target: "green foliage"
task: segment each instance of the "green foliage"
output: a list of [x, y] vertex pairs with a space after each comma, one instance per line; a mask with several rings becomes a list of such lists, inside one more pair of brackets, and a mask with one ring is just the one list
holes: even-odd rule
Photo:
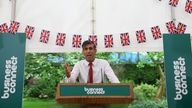
[[57, 55], [55, 54], [38, 54], [32, 53], [34, 54], [26, 54], [25, 67], [25, 86], [24, 95], [27, 96], [34, 97], [38, 97], [42, 95], [50, 98], [55, 96], [56, 86], [59, 81], [62, 80], [65, 72], [64, 73], [63, 64], [61, 63], [54, 63], [48, 60], [48, 57], [53, 56], [53, 57]]
[[140, 84], [142, 85], [138, 85], [138, 86], [134, 88], [134, 94], [135, 100], [143, 100], [150, 99], [154, 99], [155, 96], [157, 91], [157, 87], [156, 87], [152, 85], [146, 84]]
[[139, 61], [137, 65], [137, 67], [142, 68], [146, 67], [144, 66], [146, 65], [150, 65], [151, 67], [155, 67], [159, 64], [162, 64], [164, 59], [164, 55], [163, 52], [148, 52], [145, 56], [145, 58], [144, 59]]
[[167, 101], [165, 100], [155, 101], [157, 100], [146, 100], [142, 101], [137, 101], [129, 105], [128, 108], [168, 108], [167, 103]]
[[[56, 89], [55, 86], [56, 85], [55, 82], [53, 82], [50, 80], [38, 79], [40, 80], [36, 80], [33, 84], [33, 85], [30, 86], [26, 92], [26, 96], [31, 97], [47, 98], [54, 98], [56, 93], [55, 90]], [[27, 90], [27, 87], [26, 88]]]
[[121, 83], [133, 84], [131, 85], [135, 86], [135, 82], [132, 80], [121, 80]]
[[111, 56], [109, 56], [113, 53], [107, 52], [101, 52], [96, 54], [96, 58], [105, 59], [106, 60], [110, 60], [111, 58]]
[[157, 79], [159, 79], [159, 75], [160, 76], [156, 68], [155, 67], [147, 66], [143, 67], [145, 68], [139, 68], [134, 64], [118, 64], [114, 65], [111, 65], [114, 71], [122, 83], [124, 79], [125, 80], [134, 80], [132, 81], [136, 84], [146, 83], [151, 84], [155, 84]]

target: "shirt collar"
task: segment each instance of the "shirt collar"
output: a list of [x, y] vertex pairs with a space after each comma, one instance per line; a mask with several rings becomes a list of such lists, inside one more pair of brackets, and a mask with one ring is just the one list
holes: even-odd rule
[[[97, 61], [96, 57], [95, 60], [91, 63], [94, 65], [96, 65]], [[89, 65], [89, 62], [85, 60], [85, 64], [88, 65]]]

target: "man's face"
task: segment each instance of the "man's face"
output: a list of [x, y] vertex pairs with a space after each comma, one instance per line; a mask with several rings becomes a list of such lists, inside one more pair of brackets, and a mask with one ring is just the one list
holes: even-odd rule
[[88, 45], [84, 47], [82, 52], [85, 57], [85, 59], [89, 62], [93, 62], [95, 58], [96, 52], [96, 48], [94, 48], [94, 44], [88, 44]]

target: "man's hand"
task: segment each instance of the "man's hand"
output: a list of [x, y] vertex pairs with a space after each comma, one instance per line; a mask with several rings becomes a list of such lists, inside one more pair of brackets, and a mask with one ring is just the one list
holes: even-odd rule
[[69, 65], [70, 64], [65, 63], [67, 64], [64, 64], [64, 67], [66, 71], [66, 76], [69, 78], [71, 75], [71, 69]]

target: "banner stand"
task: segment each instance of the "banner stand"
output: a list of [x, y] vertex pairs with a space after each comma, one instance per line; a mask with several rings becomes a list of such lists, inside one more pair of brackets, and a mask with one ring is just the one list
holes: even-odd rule
[[23, 90], [24, 70], [24, 66], [25, 50], [25, 46], [26, 42], [25, 33], [18, 33], [14, 35], [9, 33], [0, 33], [0, 108], [22, 108], [22, 98]]
[[163, 37], [165, 65], [166, 84], [167, 94], [168, 108], [187, 108], [190, 106], [192, 106], [192, 58], [191, 45], [190, 34], [164, 34]]

